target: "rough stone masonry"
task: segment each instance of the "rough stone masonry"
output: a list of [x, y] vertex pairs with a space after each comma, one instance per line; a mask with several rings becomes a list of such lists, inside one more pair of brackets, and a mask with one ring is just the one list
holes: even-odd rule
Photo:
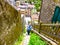
[[0, 0], [0, 45], [13, 45], [14, 43], [17, 39], [21, 33], [22, 31], [22, 26], [20, 14], [16, 9], [3, 0]]

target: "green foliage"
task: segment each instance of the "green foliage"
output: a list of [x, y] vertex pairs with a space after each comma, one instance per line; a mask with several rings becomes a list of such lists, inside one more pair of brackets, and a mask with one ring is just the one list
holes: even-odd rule
[[47, 43], [40, 38], [42, 37], [40, 37], [36, 34], [32, 33], [30, 38], [29, 45], [47, 45]]
[[35, 3], [35, 8], [36, 6], [37, 11], [40, 11], [41, 5], [41, 0], [37, 0]]
[[34, 2], [35, 8], [38, 10], [36, 11], [40, 11], [41, 5], [41, 0], [30, 0], [31, 3]]
[[24, 25], [24, 31], [23, 31], [22, 35], [19, 36], [17, 41], [16, 41], [14, 45], [20, 45], [20, 44], [22, 41], [24, 37], [24, 35], [23, 34], [26, 33], [26, 27]]
[[24, 27], [24, 31], [22, 32], [26, 33], [26, 27]]
[[20, 35], [18, 39], [15, 43], [14, 45], [20, 45], [20, 44], [23, 39], [24, 35]]
[[15, 43], [14, 45], [20, 45], [21, 41], [22, 41], [24, 36], [22, 34]]

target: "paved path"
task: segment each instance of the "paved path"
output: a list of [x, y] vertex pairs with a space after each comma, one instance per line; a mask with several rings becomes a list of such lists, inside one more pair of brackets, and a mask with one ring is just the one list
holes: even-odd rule
[[28, 45], [30, 39], [30, 35], [26, 35], [25, 33], [25, 36], [21, 44], [19, 45]]

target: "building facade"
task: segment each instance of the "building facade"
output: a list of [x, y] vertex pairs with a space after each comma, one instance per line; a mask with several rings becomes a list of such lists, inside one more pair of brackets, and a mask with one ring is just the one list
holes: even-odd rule
[[40, 20], [44, 23], [51, 23], [52, 15], [53, 17], [54, 11], [56, 6], [60, 6], [60, 0], [48, 0], [50, 1], [46, 0], [42, 0], [42, 4], [40, 16]]

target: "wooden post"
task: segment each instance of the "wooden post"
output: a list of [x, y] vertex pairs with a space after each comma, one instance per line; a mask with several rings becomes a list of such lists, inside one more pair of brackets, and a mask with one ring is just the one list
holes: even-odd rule
[[40, 20], [39, 29], [39, 33], [40, 33], [42, 22]]
[[42, 6], [43, 0], [41, 2], [41, 6], [39, 15], [38, 22], [40, 25], [40, 18]]

